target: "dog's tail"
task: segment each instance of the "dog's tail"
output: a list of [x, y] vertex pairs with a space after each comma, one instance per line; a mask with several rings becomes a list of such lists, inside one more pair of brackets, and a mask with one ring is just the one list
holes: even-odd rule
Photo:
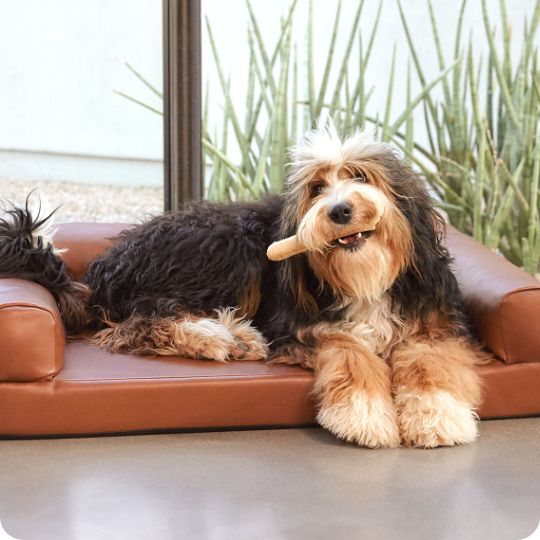
[[4, 202], [0, 218], [0, 277], [20, 278], [38, 283], [48, 289], [54, 296], [67, 331], [73, 334], [85, 327], [92, 320], [86, 308], [90, 292], [87, 286], [72, 280], [66, 271], [64, 263], [53, 245], [54, 228], [53, 217], [55, 210], [42, 216], [41, 202], [35, 212], [29, 208], [29, 195], [23, 208]]

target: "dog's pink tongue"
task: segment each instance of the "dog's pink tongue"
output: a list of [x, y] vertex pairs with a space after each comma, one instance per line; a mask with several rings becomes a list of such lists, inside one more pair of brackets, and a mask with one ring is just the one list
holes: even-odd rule
[[359, 235], [357, 234], [354, 234], [339, 238], [339, 243], [344, 244], [349, 244], [354, 243]]

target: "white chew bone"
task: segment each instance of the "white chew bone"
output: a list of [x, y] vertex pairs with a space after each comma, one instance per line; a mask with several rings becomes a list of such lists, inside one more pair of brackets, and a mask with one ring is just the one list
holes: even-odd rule
[[[307, 249], [299, 240], [296, 235], [295, 235], [273, 243], [267, 248], [267, 258], [273, 261], [280, 261], [301, 253], [307, 251]], [[327, 241], [333, 241], [343, 237], [367, 231], [374, 230], [380, 219], [380, 215], [374, 221], [368, 224], [353, 224], [349, 226], [341, 228], [339, 231], [335, 231], [335, 236], [327, 239]]]

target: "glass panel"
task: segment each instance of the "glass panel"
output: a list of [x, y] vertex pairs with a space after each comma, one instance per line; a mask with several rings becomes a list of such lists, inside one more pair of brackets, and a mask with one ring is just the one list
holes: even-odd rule
[[[0, 20], [0, 85], [2, 98], [0, 104], [0, 196], [20, 202], [31, 189], [38, 186], [41, 197], [47, 199], [52, 207], [60, 205], [58, 220], [132, 222], [148, 213], [161, 212], [163, 205], [163, 142], [161, 89], [162, 85], [162, 23], [161, 2], [146, 0], [135, 2], [127, 0], [80, 2], [69, 0], [25, 0], [4, 3]], [[138, 104], [134, 100], [147, 104], [151, 109]]]

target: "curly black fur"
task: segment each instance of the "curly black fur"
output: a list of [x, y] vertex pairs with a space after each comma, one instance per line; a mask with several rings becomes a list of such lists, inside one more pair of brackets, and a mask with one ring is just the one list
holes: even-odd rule
[[415, 318], [423, 320], [433, 312], [445, 314], [459, 333], [465, 333], [466, 322], [462, 306], [462, 300], [457, 281], [451, 269], [452, 259], [447, 249], [442, 243], [445, 230], [445, 222], [441, 215], [434, 209], [432, 201], [421, 179], [406, 164], [393, 154], [386, 154], [380, 158], [392, 182], [392, 187], [397, 195], [396, 202], [400, 211], [407, 219], [412, 228], [413, 240], [413, 252], [410, 265], [399, 275], [390, 292], [405, 319]]
[[295, 324], [289, 295], [280, 289], [277, 270], [280, 264], [268, 260], [266, 253], [267, 246], [278, 238], [283, 198], [274, 195], [258, 202], [225, 204], [203, 203], [189, 203], [179, 213], [159, 216], [143, 224], [124, 231], [120, 236], [116, 245], [90, 264], [85, 279], [92, 292], [90, 303], [97, 317], [103, 311], [111, 322], [121, 321], [134, 314], [164, 317], [187, 311], [199, 315], [210, 314], [218, 308], [240, 305], [246, 288], [255, 283], [261, 292], [260, 302], [253, 322], [270, 339], [287, 336]]
[[91, 302], [105, 309], [112, 321], [119, 321], [134, 313], [145, 315], [156, 314], [170, 316], [182, 310], [198, 313], [207, 313], [221, 307], [238, 305], [246, 287], [272, 265], [265, 256], [266, 248], [275, 236], [276, 223], [279, 217], [280, 207], [279, 198], [272, 198], [260, 203], [240, 203], [229, 205], [205, 203], [192, 203], [185, 206], [180, 213], [157, 217], [146, 223], [123, 232], [117, 245], [90, 264], [85, 279], [93, 291]]

